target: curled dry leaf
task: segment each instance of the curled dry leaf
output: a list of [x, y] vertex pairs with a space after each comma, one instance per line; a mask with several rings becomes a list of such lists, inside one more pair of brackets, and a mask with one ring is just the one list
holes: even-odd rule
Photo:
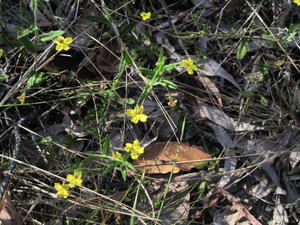
[[187, 144], [176, 142], [161, 142], [152, 144], [145, 149], [144, 152], [134, 163], [137, 169], [144, 170], [148, 173], [155, 174], [163, 174], [171, 172], [178, 173], [180, 170], [187, 171], [191, 169], [196, 166], [200, 165], [204, 162], [199, 162], [199, 160], [203, 160], [210, 159], [211, 155], [205, 152], [199, 147], [193, 145], [191, 146]]

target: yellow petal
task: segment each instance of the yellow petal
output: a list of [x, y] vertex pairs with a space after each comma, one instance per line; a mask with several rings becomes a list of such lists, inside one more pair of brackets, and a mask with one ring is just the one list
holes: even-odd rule
[[64, 41], [64, 37], [63, 36], [59, 36], [55, 38], [54, 41], [56, 44], [62, 44]]
[[144, 109], [144, 108], [145, 107], [141, 106], [136, 105], [134, 109], [135, 113], [139, 114], [143, 113]]
[[148, 116], [144, 114], [140, 114], [139, 116], [138, 114], [138, 119], [142, 122], [146, 122], [147, 120], [147, 118]]
[[134, 117], [135, 115], [135, 114], [134, 110], [130, 109], [129, 109], [125, 111], [125, 114], [130, 117]]
[[71, 44], [73, 42], [73, 38], [69, 37], [65, 38], [64, 42], [67, 44]]
[[134, 140], [133, 145], [135, 146], [139, 146], [140, 144], [139, 140], [135, 139], [137, 140]]
[[74, 171], [74, 176], [77, 178], [81, 178], [82, 176], [82, 171]]
[[134, 160], [138, 158], [138, 154], [135, 152], [131, 152], [131, 158]]
[[143, 21], [144, 19], [144, 21], [150, 18], [151, 16], [151, 12], [146, 12], [148, 13], [142, 12], [141, 11], [140, 15]]
[[128, 152], [132, 151], [132, 146], [134, 146], [130, 143], [126, 143], [126, 145], [124, 149], [124, 150]]
[[177, 100], [172, 99], [171, 98], [167, 104], [171, 107], [175, 107], [177, 104]]
[[57, 191], [56, 195], [59, 197], [66, 198], [69, 196], [69, 191], [68, 193], [69, 186], [66, 184], [62, 184], [62, 185], [58, 183], [55, 183], [54, 187]]
[[137, 153], [141, 154], [144, 153], [144, 148], [143, 147], [139, 147], [135, 149]]
[[139, 121], [139, 116], [137, 116], [135, 115], [131, 120], [131, 122], [137, 124]]
[[62, 51], [63, 49], [63, 44], [59, 43], [58, 45], [57, 43], [55, 50], [58, 51]]
[[187, 68], [187, 70], [188, 74], [192, 75], [194, 72], [194, 70], [197, 70], [197, 66], [196, 69], [194, 65]]
[[57, 183], [55, 183], [54, 186], [54, 188], [58, 191], [62, 189], [62, 188], [61, 184]]
[[122, 158], [122, 154], [118, 152], [113, 152], [112, 155], [113, 159], [118, 159]]
[[63, 43], [62, 47], [63, 45], [63, 50], [67, 51], [67, 50], [71, 49], [70, 48], [69, 44], [65, 43]]
[[3, 50], [4, 49], [0, 48], [0, 57], [4, 56], [3, 55]]
[[23, 91], [25, 92], [21, 92], [23, 93], [18, 97], [17, 98], [20, 102], [20, 104], [24, 104], [25, 103], [26, 95], [26, 91]]

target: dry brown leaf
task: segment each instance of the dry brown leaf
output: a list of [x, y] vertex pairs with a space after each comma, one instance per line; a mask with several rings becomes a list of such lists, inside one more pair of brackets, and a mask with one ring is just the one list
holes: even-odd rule
[[144, 170], [148, 173], [155, 174], [163, 174], [171, 172], [178, 173], [180, 170], [187, 171], [191, 169], [196, 166], [201, 165], [201, 162], [195, 160], [201, 160], [210, 159], [211, 155], [205, 152], [199, 147], [193, 145], [191, 146], [187, 144], [176, 142], [161, 142], [152, 144], [145, 149], [144, 152], [134, 163], [137, 169]]
[[0, 205], [0, 224], [7, 225], [21, 225], [22, 223], [22, 219], [20, 215], [17, 212], [11, 200], [9, 195], [6, 193]]

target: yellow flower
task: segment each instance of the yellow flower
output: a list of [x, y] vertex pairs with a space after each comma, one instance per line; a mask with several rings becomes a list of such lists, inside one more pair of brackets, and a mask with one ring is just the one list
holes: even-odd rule
[[130, 152], [131, 152], [131, 158], [134, 160], [138, 158], [140, 154], [142, 154], [144, 152], [144, 148], [140, 146], [140, 142], [137, 140], [133, 140], [135, 141], [131, 144], [132, 143], [126, 143], [126, 145], [124, 149], [125, 151]]
[[188, 73], [188, 74], [192, 75], [194, 72], [195, 71], [198, 69], [196, 65], [194, 64], [194, 60], [190, 58], [186, 59], [181, 61], [181, 66], [185, 68]]
[[20, 104], [24, 104], [25, 103], [26, 95], [26, 91], [23, 91], [25, 92], [22, 92], [22, 94], [16, 98], [20, 101]]
[[[69, 180], [67, 181], [74, 182], [67, 185], [71, 188], [74, 188], [75, 186], [76, 183], [76, 186], [77, 185], [81, 185], [82, 183], [82, 172], [80, 171], [74, 171], [74, 172], [73, 176], [72, 174], [67, 175], [67, 178], [65, 179]], [[74, 185], [73, 183], [75, 183], [75, 184]]]
[[112, 155], [113, 160], [114, 159], [118, 159], [122, 158], [122, 154], [118, 152], [113, 152]]
[[151, 12], [141, 12], [140, 15], [142, 19], [143, 21], [144, 19], [144, 21], [149, 19], [151, 16]]
[[56, 183], [55, 182], [54, 187], [57, 191], [56, 195], [61, 198], [67, 198], [69, 195], [69, 185], [64, 183], [62, 184]]
[[146, 122], [147, 118], [147, 115], [143, 113], [144, 109], [144, 108], [145, 107], [141, 106], [136, 105], [134, 109], [130, 109], [126, 110], [125, 114], [130, 117], [133, 117], [131, 118], [131, 122], [132, 122], [136, 124], [140, 121], [142, 122]]
[[55, 38], [54, 41], [57, 44], [55, 49], [57, 50], [55, 51], [59, 51], [66, 50], [66, 51], [70, 49], [70, 46], [69, 45], [73, 42], [73, 38], [69, 37], [65, 38], [63, 36], [59, 36]]
[[177, 100], [175, 99], [170, 98], [168, 103], [167, 104], [171, 107], [175, 107], [177, 104]]
[[300, 6], [300, 0], [293, 0], [294, 3], [298, 6]]
[[4, 49], [0, 48], [0, 57], [4, 56], [3, 55], [3, 50]]

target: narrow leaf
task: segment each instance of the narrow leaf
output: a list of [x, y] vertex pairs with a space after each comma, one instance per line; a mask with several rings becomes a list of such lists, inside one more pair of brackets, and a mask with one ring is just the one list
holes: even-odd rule
[[20, 33], [19, 35], [18, 33], [17, 39], [19, 39], [23, 38], [36, 31], [37, 29], [38, 31], [38, 27], [34, 25], [30, 26], [29, 28], [25, 29], [23, 29]]
[[246, 54], [248, 53], [249, 49], [248, 42], [245, 40], [243, 40], [238, 47], [237, 52], [237, 59], [239, 60], [243, 59]]
[[106, 136], [103, 144], [103, 152], [105, 155], [109, 155], [110, 149], [110, 140], [109, 136]]
[[49, 41], [52, 40], [58, 36], [62, 35], [66, 32], [62, 30], [58, 30], [56, 31], [51, 31], [47, 33], [44, 33], [38, 36], [38, 41], [43, 42]]
[[9, 76], [5, 74], [0, 74], [0, 80], [5, 80], [9, 78]]

